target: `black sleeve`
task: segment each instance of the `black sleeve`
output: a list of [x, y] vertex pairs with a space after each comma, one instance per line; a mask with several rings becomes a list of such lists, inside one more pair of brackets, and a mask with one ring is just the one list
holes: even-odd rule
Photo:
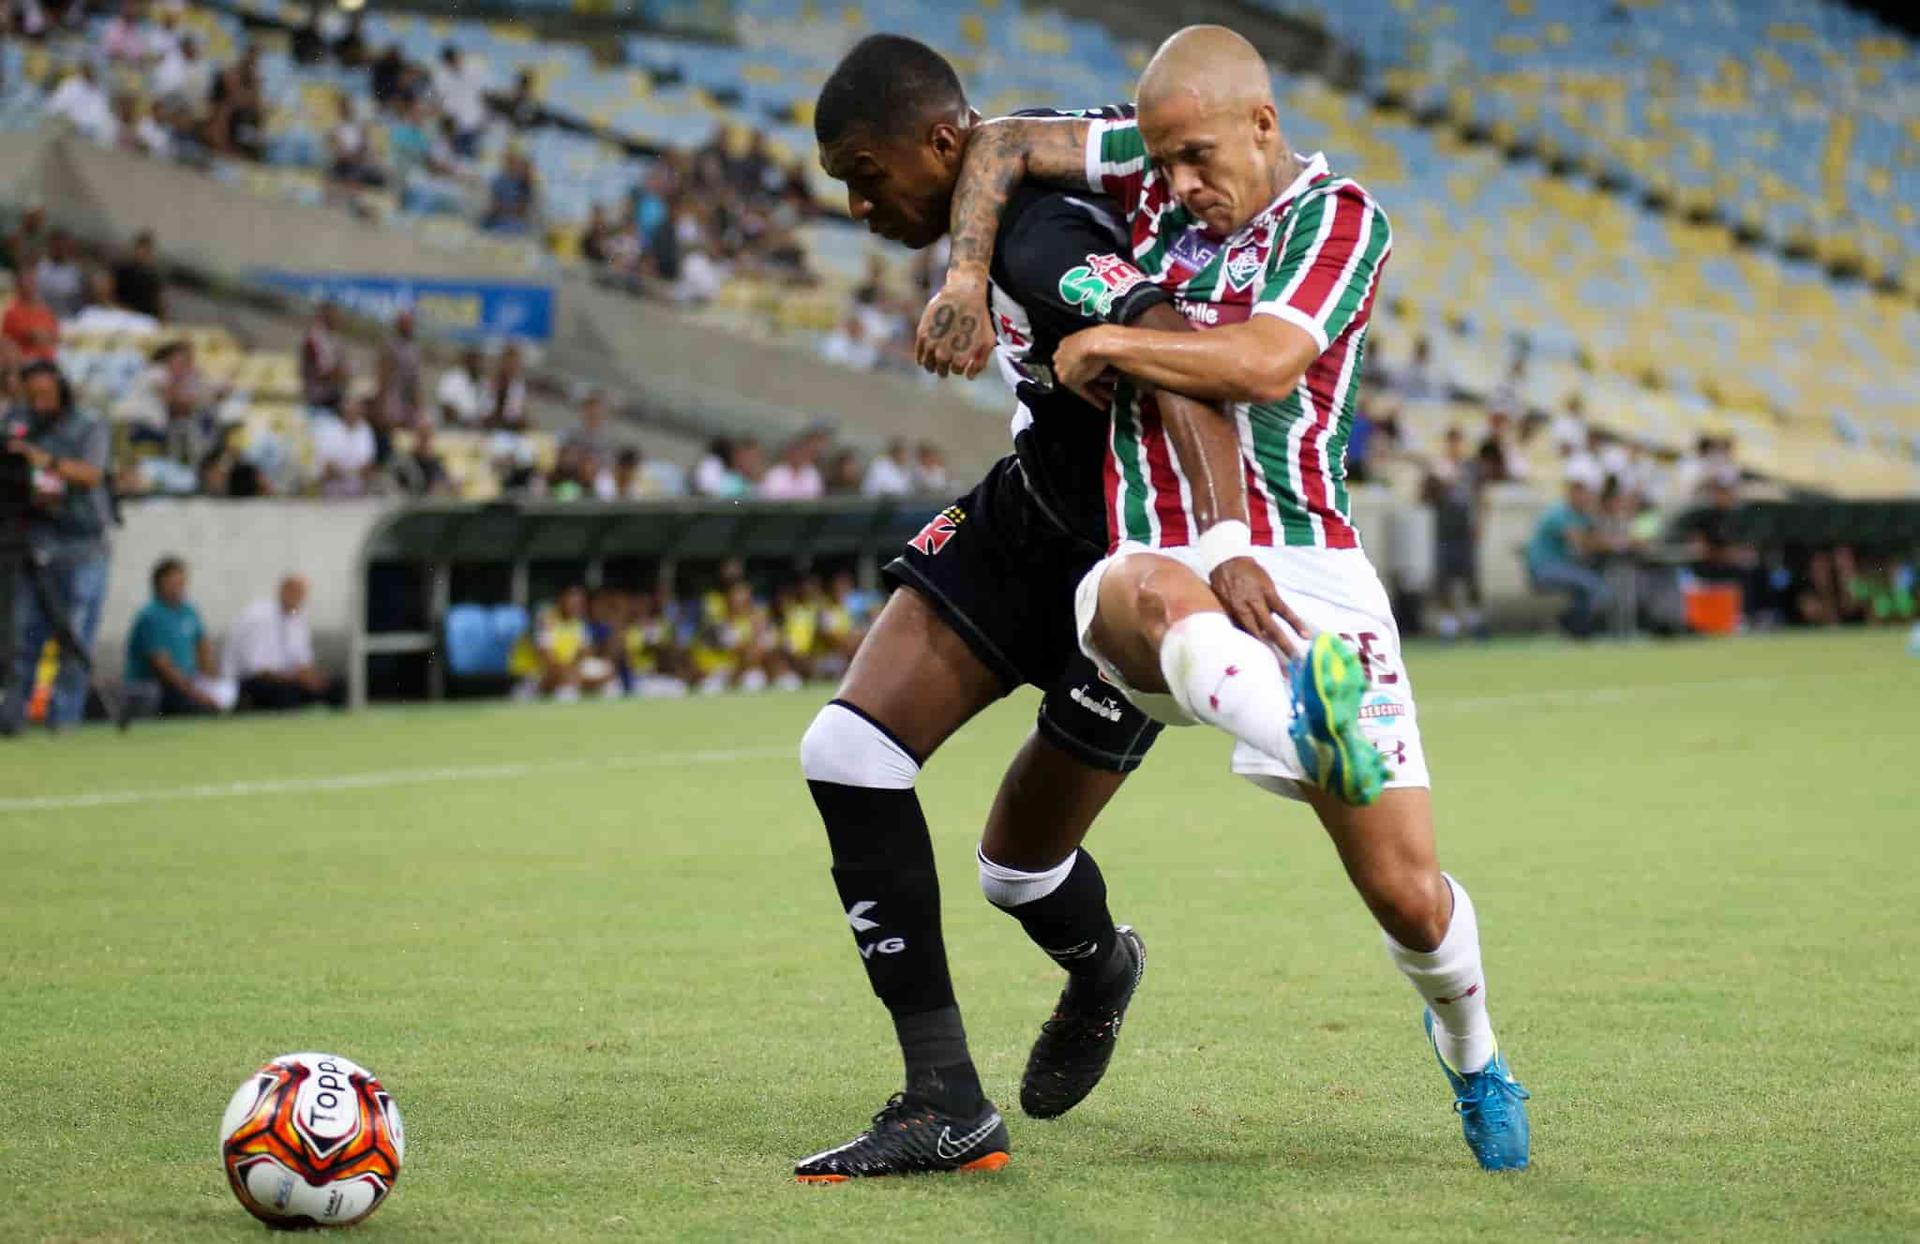
[[1100, 322], [1127, 324], [1152, 305], [1172, 302], [1171, 295], [1154, 284], [1132, 263], [1111, 206], [1097, 197], [1053, 194], [1025, 208], [997, 248], [995, 282], [1026, 309], [1037, 332], [1058, 339]]

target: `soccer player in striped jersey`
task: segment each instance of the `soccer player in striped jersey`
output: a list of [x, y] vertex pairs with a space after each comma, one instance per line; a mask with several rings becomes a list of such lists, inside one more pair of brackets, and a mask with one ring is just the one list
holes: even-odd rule
[[[1323, 156], [1295, 154], [1280, 131], [1266, 66], [1250, 43], [1222, 26], [1181, 30], [1159, 49], [1137, 85], [1137, 116], [994, 120], [970, 144], [953, 200], [949, 278], [924, 315], [917, 350], [929, 371], [975, 373], [984, 357], [975, 335], [961, 332], [978, 308], [1003, 202], [1023, 180], [1105, 192], [1127, 211], [1133, 263], [1175, 298], [1197, 333], [1169, 333], [1103, 324], [1067, 338], [1054, 353], [1055, 379], [1077, 389], [1110, 379], [1232, 405], [1250, 509], [1246, 523], [1201, 517], [1190, 503], [1193, 487], [1148, 408], [1114, 401], [1107, 479], [1112, 553], [1084, 578], [1075, 602], [1084, 651], [1148, 713], [1168, 722], [1208, 722], [1236, 736], [1233, 770], [1272, 792], [1310, 803], [1330, 835], [1355, 886], [1383, 929], [1389, 954], [1426, 1003], [1422, 1019], [1453, 1092], [1469, 1149], [1486, 1170], [1525, 1168], [1530, 1153], [1526, 1092], [1512, 1076], [1490, 1026], [1475, 911], [1465, 889], [1438, 868], [1428, 778], [1394, 617], [1351, 523], [1343, 460], [1371, 310], [1392, 239], [1388, 218], [1361, 185], [1331, 173]], [[1223, 614], [1207, 575], [1224, 560], [1252, 555], [1308, 629], [1308, 653], [1289, 668]]]

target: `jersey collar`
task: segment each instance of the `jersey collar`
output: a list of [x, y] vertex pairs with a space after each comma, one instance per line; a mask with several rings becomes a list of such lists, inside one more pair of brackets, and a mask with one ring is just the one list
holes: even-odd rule
[[1324, 153], [1317, 152], [1307, 156], [1295, 156], [1301, 170], [1296, 178], [1267, 206], [1229, 239], [1229, 243], [1240, 241], [1262, 226], [1272, 224], [1286, 207], [1316, 180], [1328, 175], [1329, 171]]

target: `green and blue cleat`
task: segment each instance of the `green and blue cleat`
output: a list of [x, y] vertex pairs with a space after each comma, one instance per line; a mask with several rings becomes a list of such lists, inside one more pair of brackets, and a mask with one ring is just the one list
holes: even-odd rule
[[1460, 1115], [1465, 1141], [1483, 1170], [1491, 1171], [1525, 1170], [1530, 1161], [1530, 1127], [1527, 1105], [1530, 1094], [1512, 1075], [1505, 1057], [1497, 1048], [1491, 1061], [1482, 1070], [1465, 1075], [1458, 1074], [1439, 1053], [1434, 1036], [1434, 1019], [1431, 1011], [1425, 1011], [1422, 1018], [1430, 1043], [1455, 1095], [1455, 1111]]
[[1350, 805], [1365, 806], [1375, 803], [1391, 775], [1377, 749], [1361, 734], [1358, 711], [1369, 684], [1365, 668], [1352, 648], [1338, 636], [1324, 632], [1314, 637], [1305, 655], [1290, 666], [1294, 713], [1290, 731], [1297, 755], [1310, 781]]

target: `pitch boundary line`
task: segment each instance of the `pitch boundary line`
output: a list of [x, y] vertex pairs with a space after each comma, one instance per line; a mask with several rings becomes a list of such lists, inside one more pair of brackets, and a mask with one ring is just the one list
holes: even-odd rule
[[306, 778], [258, 779], [167, 788], [132, 789], [0, 799], [0, 815], [290, 793], [315, 793], [467, 781], [509, 779], [558, 774], [724, 763], [797, 756], [797, 743], [791, 745], [675, 752], [629, 757], [519, 762], [412, 769], [379, 770]]
[[[385, 770], [301, 778], [259, 779], [166, 788], [129, 789], [0, 799], [0, 816], [43, 811], [56, 811], [279, 794], [319, 793], [453, 782], [512, 779], [569, 773], [612, 772], [634, 769], [732, 763], [797, 756], [797, 744], [789, 745], [658, 753], [652, 755]], [[1641, 694], [1772, 687], [1790, 679], [1775, 677], [1742, 677], [1435, 699], [1417, 703], [1421, 714], [1477, 711], [1530, 706], [1579, 706], [1615, 704]]]

